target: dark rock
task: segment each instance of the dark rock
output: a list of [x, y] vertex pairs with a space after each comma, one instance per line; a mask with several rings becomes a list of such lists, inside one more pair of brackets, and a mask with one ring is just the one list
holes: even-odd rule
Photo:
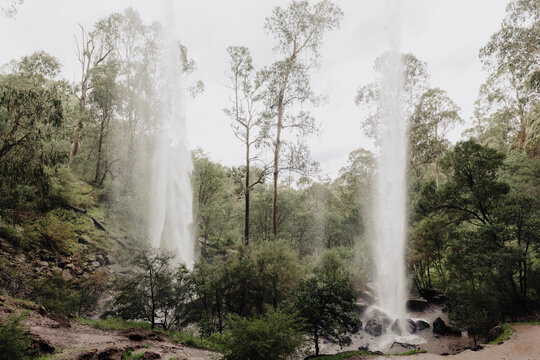
[[445, 335], [447, 333], [448, 329], [448, 328], [444, 321], [439, 317], [433, 322], [433, 333], [441, 335]]
[[428, 301], [427, 301], [423, 299], [408, 299], [406, 303], [407, 310], [413, 312], [423, 312], [427, 309], [429, 305]]
[[495, 326], [488, 332], [487, 341], [490, 342], [495, 340], [504, 332], [504, 328], [501, 326]]
[[152, 360], [161, 359], [161, 357], [158, 353], [147, 351], [146, 351], [141, 358], [141, 360]]
[[105, 265], [111, 265], [112, 263], [112, 262], [108, 256], [104, 256], [104, 261]]
[[71, 328], [71, 324], [69, 320], [65, 317], [61, 315], [54, 313], [49, 313], [45, 315], [50, 319], [54, 321], [58, 324], [58, 327], [67, 328]]
[[96, 360], [97, 358], [97, 352], [98, 351], [94, 350], [82, 354], [77, 357], [77, 360]]
[[100, 360], [122, 360], [122, 358], [125, 352], [124, 348], [113, 347], [105, 349], [97, 354], [97, 359]]
[[366, 345], [362, 346], [361, 345], [358, 349], [358, 350], [363, 351], [369, 351], [369, 347]]
[[376, 337], [382, 335], [385, 331], [385, 330], [380, 322], [379, 322], [374, 319], [369, 319], [371, 320], [368, 320], [365, 326], [364, 330], [369, 334]]
[[432, 289], [426, 289], [421, 292], [422, 297], [426, 299], [429, 303], [438, 304], [443, 304], [446, 300], [446, 299], [443, 293], [439, 291]]
[[405, 323], [407, 332], [411, 334], [416, 333], [417, 331], [417, 327], [415, 322], [411, 319], [407, 319]]
[[30, 344], [30, 348], [31, 348], [41, 353], [52, 353], [55, 351], [55, 347], [48, 341], [40, 337], [41, 336], [34, 335]]
[[417, 320], [415, 323], [417, 330], [417, 331], [421, 331], [425, 329], [430, 327], [429, 323], [423, 320]]
[[90, 244], [90, 242], [89, 238], [83, 235], [81, 235], [78, 239], [78, 243], [81, 244]]

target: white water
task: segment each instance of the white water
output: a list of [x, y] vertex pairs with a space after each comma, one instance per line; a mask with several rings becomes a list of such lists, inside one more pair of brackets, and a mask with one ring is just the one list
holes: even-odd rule
[[193, 222], [191, 181], [190, 177], [193, 167], [191, 155], [186, 145], [185, 115], [182, 100], [181, 73], [180, 53], [177, 41], [174, 37], [174, 14], [172, 2], [168, 1], [164, 9], [163, 36], [160, 52], [162, 56], [160, 67], [159, 100], [159, 115], [156, 126], [156, 133], [151, 168], [151, 180], [149, 212], [148, 236], [151, 244], [154, 248], [158, 248], [175, 253], [177, 262], [191, 266], [194, 261], [194, 237], [191, 233], [191, 226]]
[[402, 319], [406, 317], [406, 300], [407, 284], [405, 264], [406, 221], [406, 185], [407, 137], [406, 120], [402, 105], [402, 70], [401, 57], [399, 53], [399, 5], [397, 1], [389, 1], [390, 11], [395, 13], [390, 17], [389, 32], [389, 51], [383, 75], [379, 82], [380, 103], [379, 108], [381, 116], [378, 131], [378, 136], [380, 143], [380, 152], [377, 159], [377, 174], [373, 210], [373, 247], [375, 270], [375, 280], [378, 297], [378, 306], [393, 319]]

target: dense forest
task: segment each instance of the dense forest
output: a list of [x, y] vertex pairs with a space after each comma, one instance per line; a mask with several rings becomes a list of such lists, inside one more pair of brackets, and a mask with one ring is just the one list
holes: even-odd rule
[[[323, 178], [304, 140], [318, 129], [318, 120], [301, 105], [315, 106], [323, 102], [323, 94], [315, 94], [311, 82], [325, 35], [338, 27], [344, 15], [338, 5], [325, 0], [314, 3], [293, 0], [287, 7], [276, 7], [262, 25], [274, 39], [275, 63], [258, 68], [247, 47], [228, 46], [230, 104], [224, 104], [224, 118], [245, 151], [235, 168], [212, 161], [202, 148], [193, 152], [192, 180], [195, 236], [198, 256], [192, 268], [175, 262], [173, 254], [149, 248], [145, 236], [148, 197], [142, 175], [148, 168], [141, 155], [148, 151], [157, 115], [159, 46], [164, 31], [159, 23], [145, 23], [134, 8], [114, 13], [75, 33], [80, 77], [75, 84], [62, 79], [62, 64], [47, 52], [37, 51], [2, 65], [0, 79], [0, 304], [14, 297], [29, 300], [50, 311], [83, 323], [104, 322], [156, 329], [184, 344], [215, 350], [230, 359], [276, 359], [319, 353], [322, 342], [346, 345], [358, 327], [357, 307], [372, 291], [372, 260], [369, 241], [373, 178], [376, 173], [376, 154], [362, 147], [353, 151], [335, 179]], [[496, 324], [527, 319], [540, 310], [540, 6], [539, 0], [514, 0], [509, 3], [504, 21], [478, 53], [488, 77], [478, 92], [473, 119], [463, 119], [459, 108], [444, 89], [431, 87], [428, 64], [410, 53], [402, 54], [403, 89], [409, 132], [408, 176], [409, 214], [407, 261], [411, 297], [445, 296], [450, 327], [484, 339]], [[0, 315], [0, 359], [37, 358], [24, 324], [24, 315]], [[381, 108], [376, 83], [360, 84], [351, 98], [359, 107], [359, 125], [375, 145]], [[178, 42], [185, 94], [195, 97], [205, 89], [187, 47]], [[380, 72], [388, 54], [384, 53], [374, 60], [373, 74]], [[458, 142], [451, 141], [448, 134], [455, 128], [466, 128]]]

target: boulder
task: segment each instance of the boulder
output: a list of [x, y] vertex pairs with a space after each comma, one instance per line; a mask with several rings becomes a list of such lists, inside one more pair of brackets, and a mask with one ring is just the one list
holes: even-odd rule
[[40, 353], [45, 353], [49, 354], [54, 352], [56, 350], [54, 346], [48, 341], [44, 339], [37, 335], [34, 335], [30, 344], [30, 348], [34, 349]]
[[402, 325], [400, 319], [396, 319], [393, 323], [391, 327], [391, 331], [395, 334], [398, 335], [402, 335]]
[[433, 322], [433, 333], [441, 335], [445, 335], [447, 333], [448, 329], [448, 328], [444, 321], [439, 317]]
[[115, 347], [111, 347], [102, 351], [97, 354], [97, 359], [100, 360], [122, 360], [125, 350], [124, 348]]
[[419, 320], [415, 321], [415, 326], [416, 324], [417, 331], [421, 331], [425, 329], [430, 327], [429, 323], [423, 320]]
[[504, 328], [501, 326], [495, 326], [488, 332], [487, 341], [490, 342], [494, 341], [495, 340], [504, 332]]
[[388, 328], [392, 325], [393, 321], [383, 312], [377, 309], [374, 309], [368, 313], [367, 317], [367, 321], [364, 329], [367, 333], [373, 336], [379, 336], [386, 332]]
[[70, 270], [68, 269], [64, 269], [61, 274], [62, 278], [67, 281], [71, 280], [73, 279], [73, 275], [72, 275]]
[[407, 319], [405, 323], [406, 329], [409, 334], [412, 334], [417, 332], [417, 327], [415, 322], [411, 319]]
[[423, 299], [408, 299], [406, 303], [407, 310], [413, 312], [423, 312], [427, 309], [429, 305], [428, 301], [427, 301]]
[[369, 334], [376, 337], [381, 335], [386, 331], [383, 327], [382, 323], [374, 319], [369, 319], [371, 320], [368, 320], [365, 326], [364, 330]]
[[157, 353], [149, 351], [146, 351], [140, 359], [143, 360], [152, 360], [161, 359], [161, 356]]

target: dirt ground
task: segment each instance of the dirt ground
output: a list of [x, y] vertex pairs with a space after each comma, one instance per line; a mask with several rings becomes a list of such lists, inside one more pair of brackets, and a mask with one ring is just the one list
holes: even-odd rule
[[47, 312], [43, 307], [27, 302], [3, 296], [0, 296], [0, 318], [25, 312], [27, 314], [24, 323], [37, 340], [35, 346], [45, 352], [54, 352], [49, 359], [54, 360], [121, 360], [128, 349], [134, 354], [145, 353], [142, 359], [209, 360], [219, 359], [222, 355], [210, 351], [187, 347], [170, 341], [163, 333], [138, 329], [116, 330], [107, 331], [94, 328], [52, 313]]
[[[485, 345], [484, 349], [477, 351], [467, 350], [455, 355], [448, 356], [444, 356], [426, 353], [406, 357], [407, 360], [475, 360], [540, 360], [540, 325], [512, 325], [516, 331], [509, 340], [499, 345]], [[403, 357], [392, 356], [384, 359], [395, 360], [403, 360]]]

